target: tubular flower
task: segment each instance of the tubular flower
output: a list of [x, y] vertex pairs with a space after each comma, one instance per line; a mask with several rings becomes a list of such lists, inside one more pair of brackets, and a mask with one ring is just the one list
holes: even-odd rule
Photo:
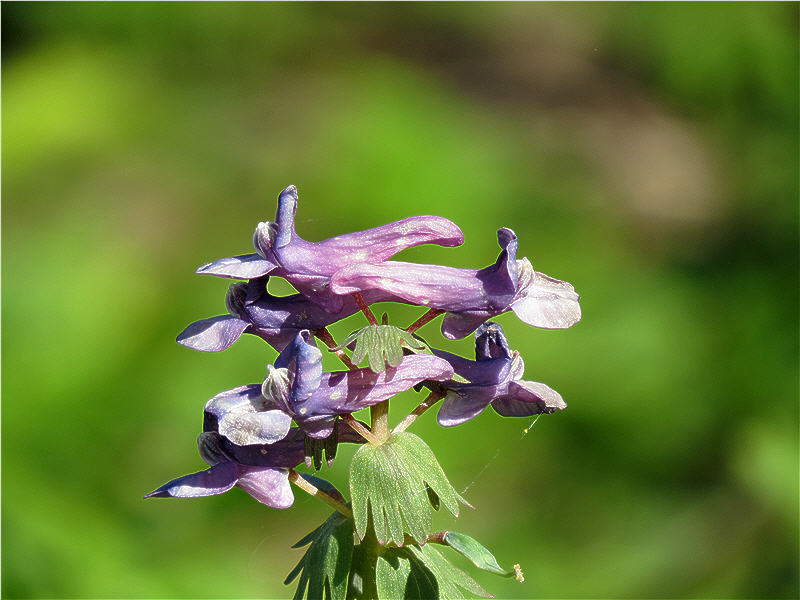
[[459, 246], [463, 241], [463, 234], [455, 224], [445, 218], [433, 216], [420, 216], [408, 218], [369, 230], [347, 234], [318, 242], [309, 242], [299, 237], [295, 231], [295, 216], [298, 200], [296, 186], [289, 186], [279, 194], [276, 222], [259, 223], [254, 233], [253, 242], [256, 253], [221, 259], [198, 268], [197, 273], [240, 279], [253, 279], [268, 274], [284, 277], [301, 293], [330, 312], [339, 312], [342, 308], [343, 299], [331, 293], [329, 287], [331, 276], [337, 271], [350, 265], [361, 263], [378, 263], [386, 260], [402, 250], [421, 244], [432, 243], [444, 246]]
[[[273, 508], [287, 508], [292, 505], [294, 499], [288, 478], [289, 470], [304, 461], [304, 434], [296, 427], [290, 430], [282, 440], [273, 444], [262, 444], [237, 446], [215, 431], [204, 432], [198, 438], [199, 451], [204, 461], [212, 467], [207, 470], [177, 478], [144, 497], [199, 497], [221, 494], [235, 487], [241, 488], [258, 501]], [[347, 428], [342, 428], [338, 433], [338, 441], [360, 443], [364, 440]]]
[[476, 360], [472, 361], [446, 352], [434, 350], [435, 355], [448, 361], [458, 375], [468, 380], [468, 383], [448, 382], [442, 386], [447, 392], [438, 414], [438, 423], [443, 426], [459, 425], [477, 416], [490, 404], [499, 415], [506, 416], [528, 416], [536, 414], [548, 414], [567, 407], [559, 393], [542, 383], [521, 380], [524, 370], [524, 364], [518, 352], [511, 351], [501, 325], [487, 321], [476, 330]]
[[406, 355], [398, 366], [387, 368], [384, 372], [376, 373], [367, 368], [338, 372], [322, 372], [322, 355], [307, 330], [298, 333], [292, 343], [283, 350], [274, 363], [268, 367], [269, 372], [261, 387], [261, 392], [266, 400], [275, 403], [303, 429], [309, 437], [318, 439], [326, 438], [332, 433], [335, 418], [382, 402], [426, 380], [447, 381], [453, 376], [453, 369], [446, 360], [427, 354]]
[[[179, 344], [201, 351], [214, 352], [228, 348], [244, 333], [254, 334], [262, 338], [280, 352], [292, 341], [299, 331], [306, 329], [313, 331], [318, 330], [358, 312], [359, 308], [352, 296], [343, 297], [341, 308], [336, 312], [329, 312], [300, 293], [282, 297], [270, 295], [266, 288], [269, 275], [244, 282], [238, 282], [230, 286], [226, 300], [229, 314], [200, 320], [188, 326], [176, 339]], [[392, 300], [389, 295], [379, 291], [369, 291], [362, 295], [367, 303]]]
[[370, 264], [365, 263], [350, 266], [335, 273], [331, 280], [331, 290], [338, 294], [347, 294], [359, 291], [382, 291], [401, 301], [447, 312], [442, 325], [442, 334], [451, 339], [462, 338], [490, 318], [511, 310], [523, 321], [536, 327], [553, 329], [568, 328], [582, 318], [578, 298], [571, 284], [557, 280], [534, 270], [527, 258], [516, 259], [518, 243], [516, 234], [510, 228], [501, 228], [498, 232], [498, 240], [502, 250], [496, 262], [491, 266], [478, 270], [392, 261]]

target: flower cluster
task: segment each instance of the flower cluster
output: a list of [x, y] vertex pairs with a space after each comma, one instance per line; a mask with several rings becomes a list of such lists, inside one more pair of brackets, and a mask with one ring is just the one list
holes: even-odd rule
[[[290, 482], [323, 497], [342, 514], [353, 516], [340, 493], [315, 476], [298, 474], [294, 469], [301, 463], [320, 469], [323, 451], [330, 466], [339, 443], [365, 443], [377, 448], [395, 436], [393, 448], [425, 453], [413, 439], [400, 435], [419, 415], [442, 399], [437, 422], [449, 428], [474, 418], [490, 405], [502, 417], [548, 414], [567, 407], [560, 395], [542, 383], [523, 380], [524, 363], [518, 352], [512, 350], [501, 326], [489, 319], [509, 311], [531, 326], [553, 329], [570, 327], [581, 318], [578, 296], [571, 285], [533, 270], [528, 258], [517, 258], [518, 242], [515, 232], [505, 227], [496, 232], [501, 251], [494, 264], [476, 270], [389, 260], [399, 251], [422, 244], [459, 246], [464, 237], [457, 225], [442, 217], [420, 216], [318, 242], [307, 242], [295, 232], [298, 191], [292, 185], [279, 194], [276, 221], [257, 224], [253, 238], [254, 253], [220, 259], [197, 268], [197, 273], [238, 280], [230, 285], [226, 297], [227, 314], [192, 323], [176, 338], [179, 344], [204, 352], [226, 350], [245, 332], [260, 337], [279, 352], [260, 382], [221, 392], [205, 403], [203, 431], [198, 438], [200, 455], [211, 468], [170, 481], [147, 497], [193, 497], [219, 494], [238, 486], [263, 504], [286, 509], [294, 502]], [[475, 361], [432, 347], [413, 333], [422, 325], [444, 313], [441, 330], [446, 339], [460, 339], [474, 332]], [[406, 330], [377, 322], [368, 305], [389, 301], [421, 306], [428, 311]], [[387, 426], [388, 399], [411, 388], [430, 390], [428, 397], [390, 433]], [[337, 346], [326, 327], [361, 310], [370, 323]], [[437, 463], [418, 479], [438, 494], [451, 494]], [[325, 372], [318, 340], [345, 362], [346, 370]], [[282, 277], [299, 292], [278, 298], [267, 291], [270, 277]], [[372, 406], [372, 427], [356, 420], [351, 413]], [[369, 355], [369, 367], [359, 368], [358, 363]], [[454, 506], [458, 495], [453, 491], [449, 502]], [[354, 508], [357, 494], [352, 488]]]

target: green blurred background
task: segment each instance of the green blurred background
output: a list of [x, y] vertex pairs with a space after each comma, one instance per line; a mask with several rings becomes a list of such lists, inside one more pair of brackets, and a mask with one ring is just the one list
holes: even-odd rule
[[[2, 194], [2, 593], [4, 597], [285, 597], [293, 591], [280, 583], [302, 553], [288, 547], [327, 516], [327, 508], [298, 492], [292, 510], [268, 510], [240, 491], [200, 500], [143, 500], [142, 495], [176, 476], [203, 468], [195, 446], [203, 403], [218, 391], [260, 380], [276, 352], [250, 335], [222, 354], [198, 354], [174, 344], [174, 336], [193, 320], [224, 313], [225, 281], [192, 275], [197, 264], [249, 250], [253, 226], [274, 216], [276, 194], [289, 183], [299, 187], [298, 232], [312, 241], [418, 214], [447, 215], [466, 233], [463, 248], [416, 248], [400, 258], [478, 268], [496, 260], [496, 228], [511, 225], [536, 269], [573, 283], [582, 296], [583, 322], [567, 331], [536, 331], [507, 314], [498, 319], [526, 360], [526, 378], [547, 383], [563, 394], [569, 410], [543, 418], [524, 436], [525, 420], [502, 419], [490, 411], [463, 427], [441, 430], [429, 413], [413, 428], [430, 443], [454, 484], [478, 509], [438, 524], [470, 533], [494, 550], [502, 564], [521, 563], [527, 576], [524, 585], [480, 573], [476, 577], [500, 597], [795, 597], [798, 593], [798, 340], [797, 153], [798, 4], [204, 4], [3, 3]], [[351, 447], [325, 475], [345, 490]], [[436, 322], [421, 330], [432, 342], [469, 354], [471, 341], [441, 342]], [[404, 306], [391, 313], [404, 325], [422, 311]], [[338, 338], [363, 322], [356, 316], [334, 328]], [[409, 410], [418, 398], [411, 393], [394, 405]]]

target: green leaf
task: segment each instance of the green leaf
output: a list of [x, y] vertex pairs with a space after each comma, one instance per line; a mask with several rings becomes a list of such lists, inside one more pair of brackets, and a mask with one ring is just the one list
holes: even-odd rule
[[356, 365], [361, 364], [364, 358], [368, 359], [369, 368], [376, 373], [385, 371], [387, 363], [390, 367], [396, 367], [401, 363], [404, 355], [403, 349], [407, 348], [415, 353], [422, 352], [430, 353], [428, 346], [418, 338], [399, 328], [385, 324], [379, 325], [369, 325], [351, 334], [338, 346], [332, 350], [339, 350], [348, 346], [355, 341], [356, 345], [351, 360]]
[[447, 560], [430, 543], [421, 547], [415, 546], [409, 546], [405, 549], [426, 569], [434, 576], [439, 588], [439, 598], [445, 599], [458, 598], [466, 598], [464, 591], [472, 595], [484, 598], [492, 598], [493, 596], [465, 572], [453, 565]]
[[390, 549], [377, 559], [376, 572], [377, 595], [380, 600], [446, 600], [477, 596], [489, 599], [490, 594], [468, 575], [448, 562], [430, 543], [421, 547], [413, 545], [402, 548]]
[[422, 338], [415, 334], [412, 334], [404, 330], [398, 330], [402, 345], [415, 353], [422, 353], [433, 354], [427, 343]]
[[300, 578], [294, 596], [294, 600], [308, 599], [313, 600], [327, 598], [331, 600], [345, 600], [354, 543], [352, 521], [335, 511], [324, 523], [292, 546], [297, 549], [310, 543], [308, 550], [285, 579], [284, 584], [288, 585], [300, 574]]
[[357, 534], [361, 540], [367, 532], [368, 518], [372, 517], [376, 537], [380, 543], [393, 542], [399, 546], [403, 544], [405, 530], [419, 543], [424, 543], [431, 528], [431, 508], [430, 493], [434, 494], [451, 513], [458, 517], [460, 497], [452, 487], [430, 448], [417, 436], [406, 431], [392, 436], [381, 446], [364, 445], [356, 453], [351, 464], [350, 487]]
[[516, 570], [505, 570], [500, 567], [492, 553], [475, 539], [465, 534], [453, 531], [448, 531], [444, 537], [445, 544], [464, 556], [479, 568], [505, 577], [512, 577], [516, 576]]
[[411, 600], [427, 600], [439, 597], [439, 587], [434, 575], [417, 560], [405, 549], [390, 549], [377, 559], [376, 580], [378, 596], [379, 600], [394, 600], [398, 599]]

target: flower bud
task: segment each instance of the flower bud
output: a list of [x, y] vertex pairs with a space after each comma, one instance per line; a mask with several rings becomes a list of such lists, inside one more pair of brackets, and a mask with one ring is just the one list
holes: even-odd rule
[[261, 222], [257, 225], [253, 235], [253, 245], [255, 250], [258, 255], [267, 260], [272, 260], [272, 251], [276, 237], [277, 237], [278, 227], [276, 223], [267, 221], [269, 222]]
[[248, 286], [248, 282], [238, 282], [231, 285], [226, 295], [225, 303], [230, 314], [243, 320], [245, 300], [247, 296]]
[[204, 461], [211, 466], [224, 462], [234, 460], [225, 450], [222, 444], [222, 439], [219, 434], [212, 432], [203, 432], [198, 437], [198, 444], [199, 452]]
[[272, 365], [268, 365], [268, 374], [262, 385], [262, 394], [268, 401], [272, 401], [288, 413], [292, 413], [290, 402], [290, 385], [289, 372], [288, 368], [276, 368]]

